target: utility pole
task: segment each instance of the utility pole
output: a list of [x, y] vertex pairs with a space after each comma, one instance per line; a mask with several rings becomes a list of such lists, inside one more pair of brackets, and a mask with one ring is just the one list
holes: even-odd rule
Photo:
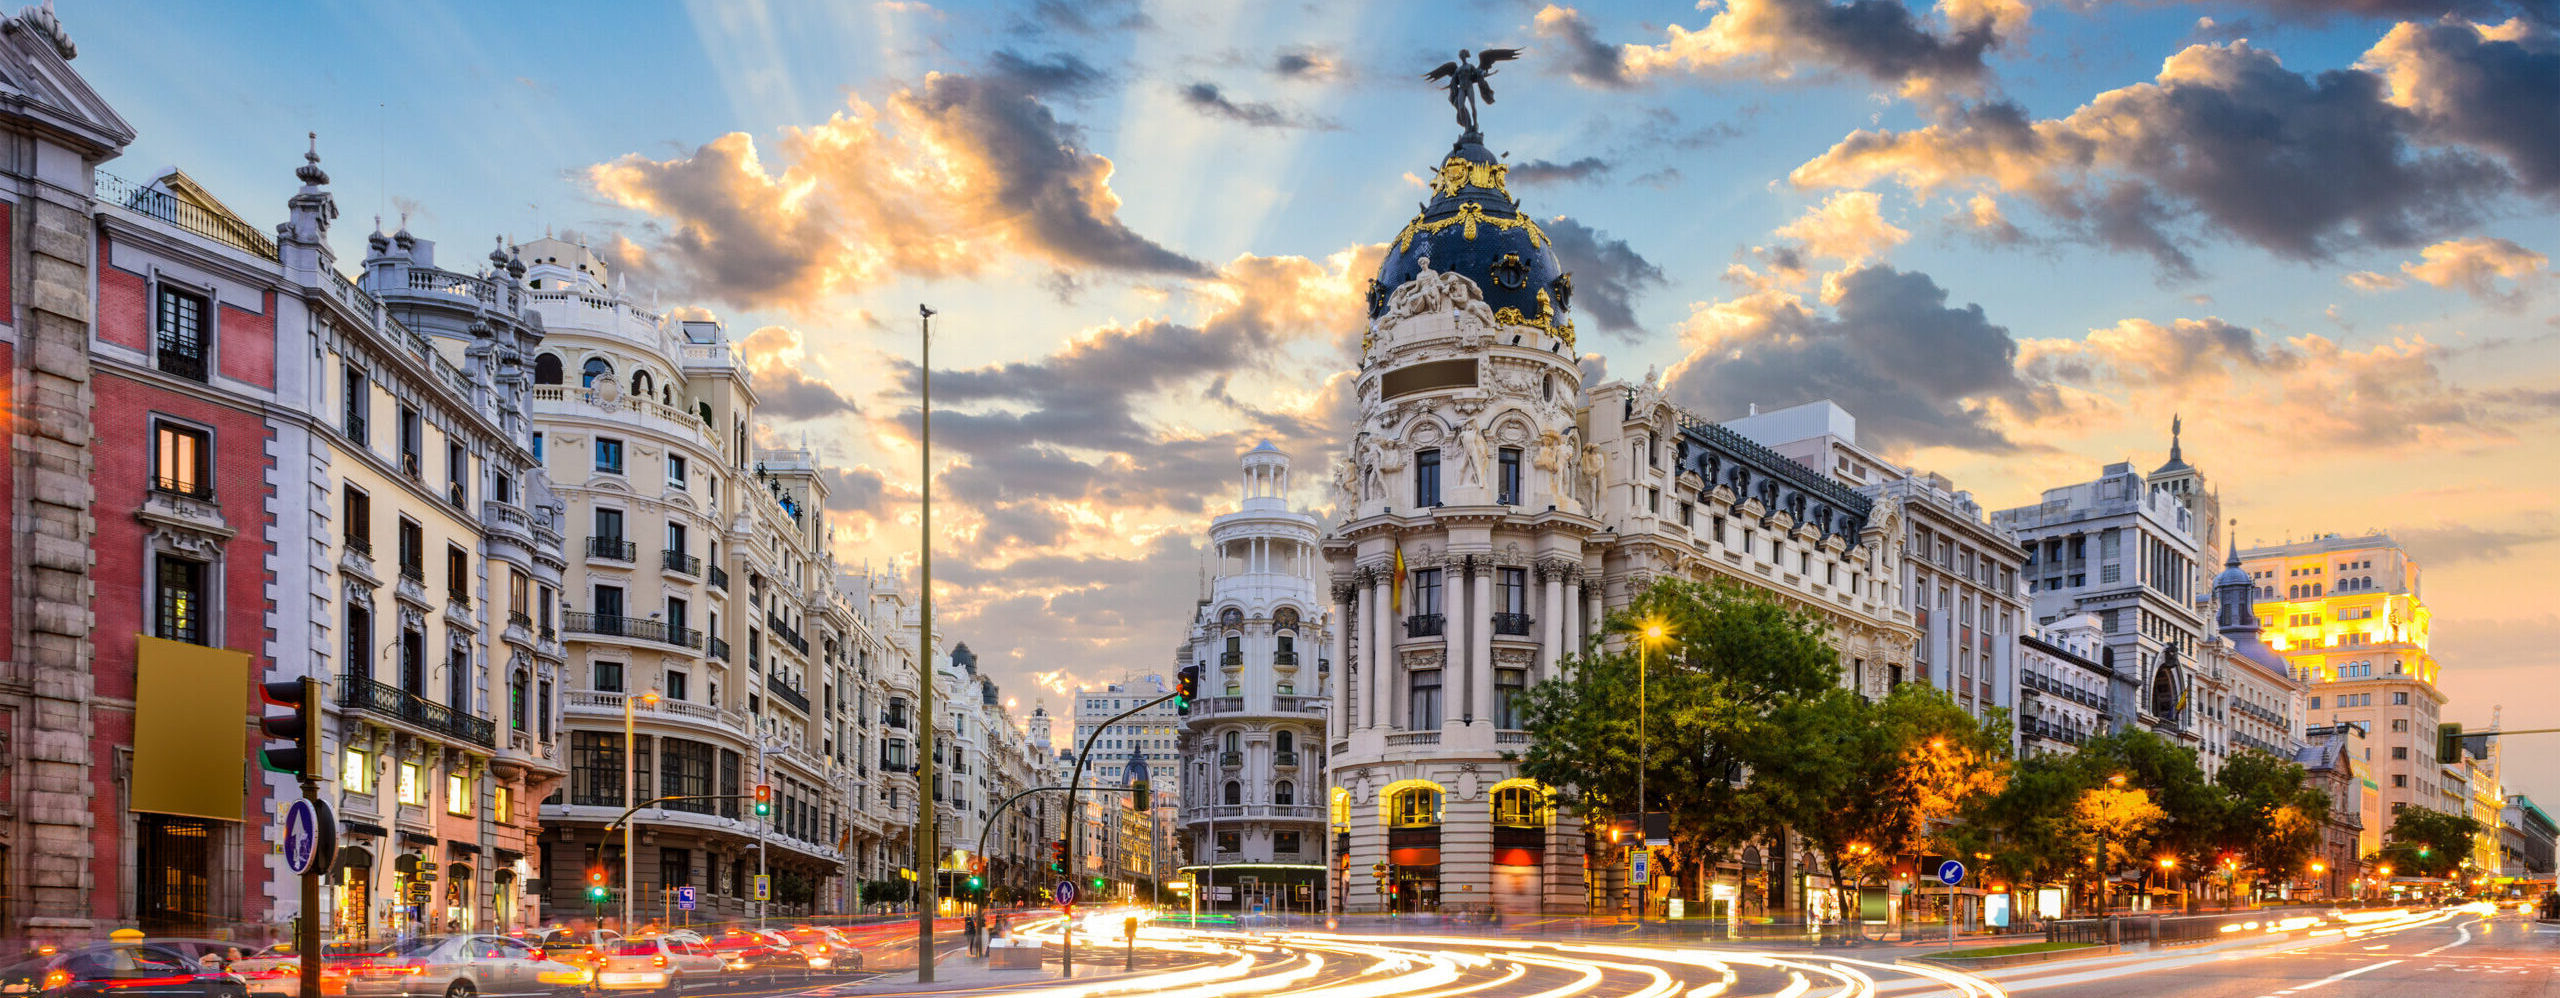
[[919, 772], [916, 868], [920, 903], [918, 911], [918, 984], [935, 981], [933, 932], [938, 890], [936, 875], [938, 856], [933, 763], [933, 696], [936, 671], [932, 659], [933, 615], [931, 561], [932, 474], [930, 436], [930, 320], [937, 312], [920, 303], [920, 358], [919, 362], [921, 481], [919, 561], [920, 567], [921, 625], [918, 636], [917, 663], [921, 676], [917, 767]]

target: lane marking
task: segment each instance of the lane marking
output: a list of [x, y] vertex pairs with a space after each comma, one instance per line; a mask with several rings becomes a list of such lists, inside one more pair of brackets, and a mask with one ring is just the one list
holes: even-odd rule
[[2285, 989], [2278, 994], [2288, 994], [2317, 988], [2369, 972], [2402, 963], [2402, 960], [2388, 960], [2342, 972], [2326, 978]]
[[2466, 923], [2456, 926], [2459, 936], [2454, 942], [2415, 954], [2419, 957], [2428, 957], [2447, 949], [2464, 944], [2471, 941], [2472, 935], [2468, 926], [2475, 923]]

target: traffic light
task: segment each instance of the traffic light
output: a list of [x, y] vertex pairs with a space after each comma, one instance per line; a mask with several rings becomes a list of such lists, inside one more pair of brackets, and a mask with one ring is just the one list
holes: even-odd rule
[[759, 816], [766, 816], [772, 813], [772, 796], [770, 784], [758, 783], [754, 788], [754, 813]]
[[1135, 809], [1143, 811], [1149, 809], [1150, 791], [1148, 780], [1137, 780], [1132, 785], [1132, 802]]
[[1105, 878], [1099, 876], [1092, 878], [1091, 887], [1098, 898], [1105, 889], [1107, 883]]
[[1199, 666], [1188, 666], [1178, 671], [1174, 699], [1174, 704], [1178, 712], [1187, 714], [1198, 693], [1200, 673]]
[[2458, 722], [2446, 722], [2439, 724], [2437, 762], [2448, 764], [2460, 764], [2461, 746], [2463, 726]]
[[1051, 872], [1062, 874], [1066, 871], [1067, 855], [1067, 841], [1063, 839], [1051, 841]]
[[589, 887], [587, 893], [590, 901], [600, 903], [607, 900], [610, 892], [607, 883], [607, 873], [602, 867], [590, 868], [588, 876]]
[[265, 748], [261, 755], [262, 766], [267, 770], [304, 778], [316, 776], [319, 753], [314, 743], [321, 728], [316, 679], [304, 678], [260, 684], [261, 697], [269, 704], [288, 709], [292, 713], [262, 716], [259, 727], [266, 736], [286, 742], [285, 746]]
[[970, 875], [966, 881], [966, 886], [967, 890], [973, 893], [980, 891], [984, 886], [984, 881], [982, 877], [975, 875]]

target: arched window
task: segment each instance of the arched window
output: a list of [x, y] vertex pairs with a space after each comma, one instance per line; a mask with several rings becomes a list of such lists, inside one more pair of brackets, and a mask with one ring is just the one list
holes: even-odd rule
[[1435, 787], [1412, 787], [1396, 792], [1390, 801], [1389, 822], [1396, 827], [1413, 827], [1435, 825], [1440, 822], [1441, 792]]
[[1239, 782], [1231, 780], [1224, 783], [1223, 802], [1227, 805], [1240, 805], [1242, 801], [1241, 786]]
[[1222, 613], [1220, 619], [1223, 626], [1230, 628], [1239, 627], [1245, 618], [1240, 609], [1233, 607], [1228, 607]]
[[1332, 790], [1331, 799], [1331, 822], [1336, 831], [1347, 830], [1350, 821], [1351, 807], [1351, 800], [1347, 789], [1337, 787]]
[[537, 356], [535, 364], [535, 384], [556, 385], [562, 383], [564, 374], [562, 362], [556, 354], [546, 352]]
[[716, 426], [711, 408], [707, 402], [699, 402], [696, 409], [699, 419], [707, 426]]
[[509, 711], [511, 730], [522, 731], [526, 729], [528, 717], [528, 695], [530, 680], [528, 673], [520, 669], [511, 675], [509, 690]]
[[588, 359], [582, 367], [582, 387], [591, 388], [599, 378], [610, 379], [613, 373], [612, 365], [602, 357]]
[[642, 370], [633, 372], [631, 380], [631, 394], [644, 401], [650, 397], [654, 390], [654, 382], [649, 372]]
[[1295, 752], [1295, 739], [1294, 732], [1283, 729], [1277, 732], [1275, 741], [1276, 751], [1284, 753]]
[[1222, 740], [1222, 751], [1237, 752], [1241, 750], [1241, 734], [1237, 731], [1231, 730], [1223, 733]]
[[1525, 786], [1513, 786], [1497, 790], [1492, 797], [1492, 820], [1497, 827], [1539, 827], [1543, 825], [1544, 797], [1536, 788]]
[[1294, 786], [1292, 782], [1284, 780], [1274, 784], [1273, 801], [1274, 805], [1294, 805]]

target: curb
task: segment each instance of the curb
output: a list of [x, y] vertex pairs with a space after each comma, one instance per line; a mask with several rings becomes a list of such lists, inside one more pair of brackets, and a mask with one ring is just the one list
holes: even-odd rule
[[1925, 955], [1896, 958], [1897, 965], [1927, 965], [1963, 970], [1979, 970], [2038, 964], [2071, 962], [2083, 959], [2118, 955], [2130, 951], [2120, 944], [2094, 944], [2070, 949], [1976, 957]]

